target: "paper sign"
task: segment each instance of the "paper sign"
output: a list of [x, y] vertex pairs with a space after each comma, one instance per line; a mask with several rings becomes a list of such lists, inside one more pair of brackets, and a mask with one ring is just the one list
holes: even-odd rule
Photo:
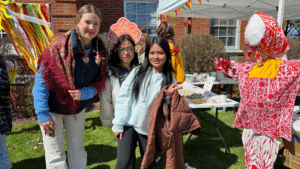
[[206, 98], [210, 97], [209, 96], [209, 92], [210, 93], [215, 80], [215, 77], [212, 77], [211, 76], [207, 77], [207, 78], [204, 85], [202, 95]]

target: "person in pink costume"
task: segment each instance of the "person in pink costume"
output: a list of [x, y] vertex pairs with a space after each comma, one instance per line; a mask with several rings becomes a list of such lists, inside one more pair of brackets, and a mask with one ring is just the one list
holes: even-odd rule
[[[293, 109], [296, 95], [300, 89], [300, 60], [286, 60], [285, 54], [289, 49], [288, 43], [281, 28], [273, 17], [257, 11], [250, 18], [245, 31], [245, 42], [251, 49], [246, 53], [249, 58], [254, 51], [257, 63], [253, 62], [238, 63], [215, 57], [215, 69], [219, 70], [228, 75], [234, 78], [238, 77], [239, 86], [241, 101], [233, 126], [234, 128], [243, 127], [243, 132], [242, 139], [245, 151], [245, 168], [250, 169], [267, 169], [272, 168], [276, 160], [280, 144], [275, 138], [280, 137], [291, 140], [292, 119]], [[264, 53], [269, 57], [263, 61], [260, 53]]]

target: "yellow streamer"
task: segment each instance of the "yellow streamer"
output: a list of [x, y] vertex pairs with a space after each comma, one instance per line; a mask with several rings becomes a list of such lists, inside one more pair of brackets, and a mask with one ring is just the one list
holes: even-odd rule
[[[37, 30], [38, 28], [37, 32], [41, 31], [39, 32], [42, 33], [38, 35], [40, 35], [40, 38], [43, 43], [41, 43], [39, 44], [42, 52], [43, 51], [44, 51], [46, 47], [46, 44], [49, 44], [49, 41], [47, 37], [40, 24], [34, 24], [36, 27]], [[32, 5], [35, 5], [33, 4], [28, 6], [31, 8], [31, 9], [33, 13], [34, 17], [38, 18], [38, 17], [34, 8]]]
[[[30, 68], [35, 72], [36, 72], [36, 68], [33, 66], [29, 60], [29, 58], [32, 58], [31, 54], [29, 53], [23, 45], [19, 38], [18, 37], [16, 33], [16, 32], [12, 31], [14, 30], [11, 24], [8, 19], [9, 18], [3, 18], [3, 20], [6, 24], [7, 27], [4, 26], [4, 29], [9, 37], [10, 35], [12, 39], [13, 39], [19, 50], [23, 55], [27, 62]], [[2, 26], [4, 25], [3, 23]]]
[[1, 4], [0, 5], [0, 11], [2, 11], [4, 13], [5, 17], [10, 18], [12, 17], [12, 15], [8, 15], [6, 11], [7, 8], [8, 7]]
[[6, 1], [2, 1], [0, 0], [0, 4], [1, 3], [5, 5], [6, 5], [10, 2], [8, 0]]
[[[48, 36], [49, 40], [54, 40], [55, 38], [53, 33], [51, 29], [47, 26], [45, 26]], [[41, 7], [39, 3], [38, 5], [38, 12], [37, 10], [38, 13], [41, 17], [41, 19], [46, 21], [46, 20], [40, 9], [41, 9]]]
[[[48, 26], [44, 26], [46, 32], [45, 33], [41, 26], [40, 25], [40, 28], [46, 40], [46, 42], [42, 44], [45, 46], [43, 46], [43, 50], [41, 51], [44, 51], [50, 42], [50, 41], [55, 39], [54, 35], [52, 31]], [[46, 21], [46, 20], [40, 9], [41, 9], [41, 8], [40, 4], [34, 4], [33, 5], [33, 11], [37, 13], [37, 15], [39, 15], [41, 19]], [[38, 63], [38, 57], [36, 57], [36, 63]], [[36, 7], [34, 6], [36, 5]]]
[[[0, 0], [0, 29], [5, 29], [1, 26], [2, 24], [1, 23], [4, 17], [5, 16], [7, 18], [11, 18], [12, 16], [13, 15], [8, 15], [6, 11], [7, 7], [8, 6], [4, 6], [6, 5], [10, 2], [8, 1], [2, 1]], [[3, 14], [1, 12], [2, 10]], [[4, 13], [4, 16], [3, 15]]]
[[[34, 31], [33, 27], [32, 27], [30, 22], [24, 21], [19, 20], [20, 23], [20, 21], [24, 23], [23, 27], [27, 33], [28, 32], [29, 32], [28, 35], [33, 46], [34, 52], [35, 52], [35, 56], [39, 56], [41, 53], [41, 51], [39, 49], [39, 43], [43, 43], [42, 42], [39, 37], [38, 37], [36, 33], [32, 32]], [[21, 11], [18, 13], [24, 14], [22, 6], [23, 5], [18, 3], [17, 5], [19, 10]]]
[[2, 13], [0, 13], [0, 29], [5, 29], [1, 26], [2, 24], [2, 18], [4, 17]]

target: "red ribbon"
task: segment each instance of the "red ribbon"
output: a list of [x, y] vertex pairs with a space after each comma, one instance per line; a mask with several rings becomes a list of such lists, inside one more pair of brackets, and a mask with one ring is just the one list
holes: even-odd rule
[[[105, 50], [98, 52], [97, 55], [99, 59], [99, 63], [98, 66], [100, 66], [101, 61], [103, 57], [103, 53], [102, 55], [103, 52], [107, 52], [107, 50]], [[105, 59], [105, 58], [104, 57], [104, 59]]]
[[177, 47], [173, 49], [171, 49], [171, 53], [178, 53], [180, 49], [181, 48]]
[[82, 61], [87, 54], [84, 50], [79, 50], [79, 52], [83, 54], [82, 59], [81, 57]]

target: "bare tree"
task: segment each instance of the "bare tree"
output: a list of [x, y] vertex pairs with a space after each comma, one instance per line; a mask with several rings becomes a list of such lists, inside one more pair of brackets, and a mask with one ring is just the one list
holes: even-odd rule
[[4, 38], [0, 38], [0, 55], [2, 55], [5, 60], [10, 60], [7, 58], [13, 54], [13, 48], [11, 43], [8, 39]]

